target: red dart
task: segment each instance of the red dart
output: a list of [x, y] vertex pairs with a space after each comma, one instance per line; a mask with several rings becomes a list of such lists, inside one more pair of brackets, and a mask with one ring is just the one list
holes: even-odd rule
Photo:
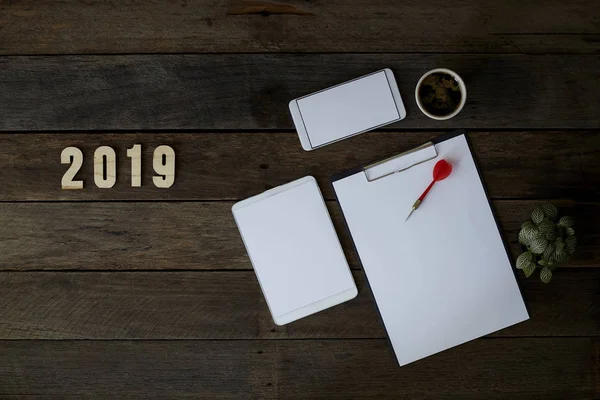
[[452, 171], [452, 165], [446, 161], [447, 160], [442, 159], [435, 164], [433, 171], [433, 180], [414, 204], [410, 212], [405, 221], [406, 222], [415, 210], [418, 208], [433, 186], [437, 181], [440, 181], [448, 177]]

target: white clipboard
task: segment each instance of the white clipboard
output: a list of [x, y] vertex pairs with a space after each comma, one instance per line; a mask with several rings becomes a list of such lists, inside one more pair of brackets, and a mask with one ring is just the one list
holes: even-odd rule
[[[399, 364], [403, 365], [523, 321], [529, 317], [517, 283], [511, 260], [504, 243], [464, 131], [456, 131], [411, 151], [370, 165], [345, 172], [332, 177], [334, 190]], [[413, 204], [432, 179], [433, 166], [440, 159], [445, 159], [454, 166], [451, 175], [443, 181], [436, 183], [417, 211], [405, 222]]]

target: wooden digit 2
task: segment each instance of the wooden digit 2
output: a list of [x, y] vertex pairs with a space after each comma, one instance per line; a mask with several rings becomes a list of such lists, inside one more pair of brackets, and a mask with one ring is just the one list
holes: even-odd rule
[[81, 150], [75, 147], [66, 147], [61, 153], [61, 164], [71, 164], [70, 166], [63, 176], [61, 181], [61, 185], [62, 189], [66, 190], [83, 189], [83, 181], [79, 180], [75, 181], [73, 179], [81, 167], [83, 163], [83, 154]]

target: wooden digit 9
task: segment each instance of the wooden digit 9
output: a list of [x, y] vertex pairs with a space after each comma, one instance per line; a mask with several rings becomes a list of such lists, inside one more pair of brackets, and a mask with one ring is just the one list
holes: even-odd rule
[[160, 176], [154, 176], [153, 181], [156, 187], [161, 188], [168, 188], [172, 186], [175, 180], [175, 152], [170, 146], [162, 145], [155, 149], [153, 157], [153, 167], [155, 171]]

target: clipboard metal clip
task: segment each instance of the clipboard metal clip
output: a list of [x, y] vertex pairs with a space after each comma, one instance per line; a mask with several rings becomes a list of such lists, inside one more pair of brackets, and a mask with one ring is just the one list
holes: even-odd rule
[[363, 171], [368, 182], [372, 182], [405, 170], [436, 158], [438, 155], [436, 147], [433, 142], [428, 142], [420, 146], [405, 152], [379, 161], [364, 167]]

